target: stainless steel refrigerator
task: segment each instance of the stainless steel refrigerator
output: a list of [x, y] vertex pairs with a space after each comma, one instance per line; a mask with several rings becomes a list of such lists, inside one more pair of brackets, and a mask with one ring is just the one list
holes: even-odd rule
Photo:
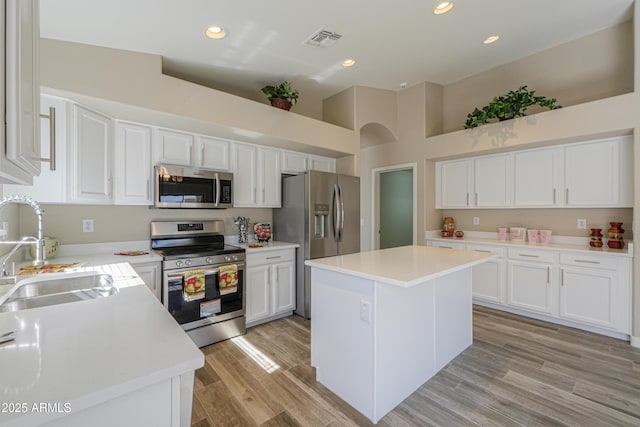
[[300, 175], [282, 177], [282, 208], [273, 210], [274, 233], [276, 240], [294, 243], [301, 245], [297, 252], [296, 288], [297, 292], [295, 313], [306, 318], [311, 318], [310, 305], [311, 298], [310, 281], [310, 269], [303, 264], [305, 260], [360, 252], [360, 177], [315, 171], [310, 171]]

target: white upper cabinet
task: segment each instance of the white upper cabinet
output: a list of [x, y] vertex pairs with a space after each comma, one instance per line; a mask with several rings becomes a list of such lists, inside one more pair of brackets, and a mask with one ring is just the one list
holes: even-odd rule
[[226, 140], [203, 136], [199, 136], [197, 141], [198, 149], [196, 150], [197, 166], [208, 169], [211, 169], [219, 171], [230, 171], [231, 169], [230, 159], [231, 149], [231, 142]]
[[555, 207], [560, 201], [559, 197], [563, 187], [560, 181], [560, 176], [559, 172], [562, 150], [557, 148], [545, 148], [514, 153], [515, 207]]
[[247, 206], [252, 207], [257, 205], [257, 168], [258, 160], [257, 147], [252, 145], [242, 144], [234, 144], [234, 171], [233, 192], [234, 206], [239, 207]]
[[633, 142], [631, 137], [625, 136], [556, 146], [542, 149], [524, 150], [506, 154], [485, 156], [436, 163], [436, 209], [485, 208], [577, 207], [584, 208], [613, 207], [633, 207]]
[[632, 161], [632, 137], [619, 137], [585, 143], [567, 145], [564, 149], [564, 175], [565, 187], [563, 203], [569, 207], [633, 206], [632, 183], [633, 176]]
[[470, 207], [470, 198], [473, 186], [473, 165], [472, 160], [465, 159], [452, 161], [440, 162], [436, 163], [436, 208], [465, 208]]
[[115, 176], [114, 180], [115, 190], [114, 203], [118, 205], [151, 205], [151, 184], [152, 170], [151, 161], [152, 127], [124, 122], [116, 122], [115, 154]]
[[281, 207], [281, 187], [280, 154], [279, 150], [264, 148], [248, 144], [234, 144], [234, 207]]
[[158, 129], [154, 149], [156, 159], [156, 163], [186, 166], [192, 166], [194, 163], [194, 153], [195, 135], [193, 134], [164, 129]]
[[0, 12], [0, 31], [2, 43], [0, 47], [4, 54], [0, 56], [0, 94], [1, 101], [0, 112], [4, 129], [0, 134], [1, 147], [0, 152], [0, 181], [7, 183], [32, 184], [32, 178], [40, 173], [41, 163], [39, 128], [39, 68], [38, 64], [39, 50], [39, 27], [38, 0], [6, 0]]
[[112, 192], [113, 132], [113, 121], [108, 117], [76, 105], [73, 108], [73, 126], [69, 149], [69, 202], [74, 203], [112, 203], [113, 199]]
[[281, 179], [280, 156], [279, 150], [263, 148], [259, 148], [259, 155], [258, 159], [260, 172], [258, 185], [262, 192], [262, 196], [259, 204], [264, 207], [281, 207]]
[[295, 174], [302, 173], [307, 171], [308, 160], [308, 156], [306, 154], [286, 151], [282, 151], [281, 155], [282, 173], [287, 174]]
[[474, 199], [472, 204], [477, 207], [487, 208], [504, 207], [509, 207], [512, 203], [511, 199], [513, 178], [511, 172], [511, 154], [487, 156], [474, 159], [474, 182], [475, 186]]
[[311, 170], [336, 173], [336, 166], [335, 159], [317, 156], [309, 156], [308, 165], [308, 169]]

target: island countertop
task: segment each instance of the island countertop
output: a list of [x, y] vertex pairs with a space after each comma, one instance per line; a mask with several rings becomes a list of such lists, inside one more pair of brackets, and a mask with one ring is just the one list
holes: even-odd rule
[[379, 281], [403, 287], [410, 287], [483, 262], [488, 258], [495, 257], [495, 254], [466, 251], [453, 251], [446, 249], [414, 245], [401, 247], [364, 252], [325, 258], [307, 260], [305, 264], [312, 267], [349, 274], [358, 277]]
[[14, 330], [18, 333], [15, 341], [0, 345], [0, 401], [24, 405], [16, 410], [0, 412], [0, 425], [35, 425], [69, 414], [56, 412], [38, 413], [31, 408], [42, 403], [57, 404], [72, 414], [97, 404], [201, 367], [205, 361], [203, 355], [127, 263], [107, 266], [89, 267], [84, 271], [106, 272], [113, 275], [120, 290], [109, 297], [0, 314], [0, 333]]

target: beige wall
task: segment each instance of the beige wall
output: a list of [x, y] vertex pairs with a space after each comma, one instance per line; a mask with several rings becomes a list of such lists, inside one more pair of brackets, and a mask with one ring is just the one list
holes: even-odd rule
[[353, 130], [356, 128], [355, 119], [355, 86], [354, 86], [330, 97], [323, 100], [323, 120], [330, 123], [349, 129]]
[[[44, 227], [45, 235], [58, 238], [62, 244], [94, 243], [127, 241], [150, 240], [150, 221], [157, 219], [223, 219], [225, 224], [225, 235], [237, 235], [237, 228], [233, 222], [233, 218], [239, 216], [251, 217], [251, 222], [272, 222], [272, 210], [260, 208], [255, 209], [247, 208], [242, 209], [238, 208], [222, 210], [151, 209], [144, 206], [107, 206], [85, 205], [43, 205], [44, 211]], [[37, 228], [36, 218], [31, 208], [24, 206], [20, 206], [20, 219], [19, 230], [20, 235], [35, 235]], [[82, 219], [94, 219], [94, 233], [82, 233]], [[273, 230], [276, 237], [278, 230]]]
[[444, 132], [462, 129], [468, 113], [476, 107], [480, 108], [488, 103], [494, 96], [505, 93], [526, 84], [538, 94], [557, 99], [560, 105], [568, 106], [631, 92], [633, 91], [633, 25], [631, 21], [558, 46], [470, 77], [444, 87]]
[[257, 143], [336, 157], [357, 154], [359, 147], [358, 135], [354, 131], [246, 99], [168, 76], [161, 73], [161, 60], [159, 56], [46, 39], [42, 39], [40, 49], [41, 84], [45, 92], [70, 97], [116, 118], [142, 122], [243, 141]]

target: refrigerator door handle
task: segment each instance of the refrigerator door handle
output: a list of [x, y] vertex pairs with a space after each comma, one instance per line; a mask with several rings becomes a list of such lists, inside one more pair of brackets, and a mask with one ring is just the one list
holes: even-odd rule
[[338, 184], [338, 191], [340, 203], [340, 221], [338, 235], [339, 237], [338, 242], [341, 242], [344, 230], [344, 203], [342, 191], [342, 187]]
[[339, 209], [340, 201], [339, 188], [337, 184], [334, 184], [333, 202], [332, 219], [334, 235], [335, 242], [339, 242], [339, 230], [340, 226]]

